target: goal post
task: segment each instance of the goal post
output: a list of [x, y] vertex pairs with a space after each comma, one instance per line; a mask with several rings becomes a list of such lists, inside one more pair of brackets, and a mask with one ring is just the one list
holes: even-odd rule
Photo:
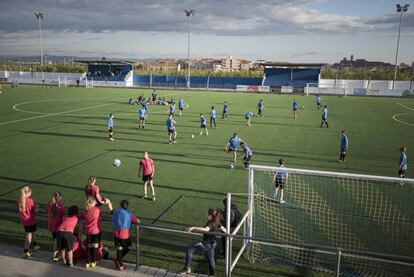
[[322, 84], [322, 85], [318, 83], [307, 83], [305, 89], [304, 87], [304, 92], [306, 96], [313, 95], [335, 95], [344, 96], [346, 97], [348, 93], [347, 91], [348, 89], [347, 84], [340, 83], [332, 84]]
[[86, 76], [85, 79], [85, 87], [88, 88], [92, 88], [94, 87], [93, 78], [92, 78], [89, 80]]
[[[334, 249], [370, 253], [383, 257], [389, 256], [404, 257], [410, 260], [414, 260], [414, 200], [414, 179], [405, 179], [389, 177], [277, 167], [271, 167], [250, 165], [248, 176], [248, 208], [244, 232], [245, 237], [261, 238], [305, 245], [311, 245]], [[243, 254], [246, 259], [253, 263], [277, 264], [300, 266], [331, 273], [335, 272], [337, 260], [334, 256], [321, 252], [310, 251], [305, 248], [290, 248], [276, 247], [253, 240], [246, 240], [246, 249]], [[348, 256], [341, 257], [341, 274], [352, 276], [373, 275], [384, 276], [399, 275], [414, 269], [410, 267], [376, 261], [368, 261]], [[280, 203], [280, 193], [275, 197], [275, 185], [272, 179], [277, 172], [287, 173], [287, 179], [284, 189], [284, 203]]]

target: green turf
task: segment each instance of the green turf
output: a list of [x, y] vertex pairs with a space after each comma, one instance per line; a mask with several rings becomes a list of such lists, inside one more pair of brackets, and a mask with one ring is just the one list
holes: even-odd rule
[[[316, 109], [314, 97], [282, 95], [266, 95], [239, 93], [207, 92], [158, 91], [159, 96], [173, 97], [176, 101], [181, 95], [188, 105], [182, 117], [176, 116], [178, 136], [176, 145], [169, 145], [165, 125], [167, 107], [151, 106], [146, 130], [137, 129], [137, 106], [126, 105], [127, 100], [143, 93], [149, 96], [150, 90], [125, 89], [45, 88], [38, 86], [21, 86], [16, 89], [4, 88], [0, 100], [0, 155], [2, 159], [0, 170], [0, 240], [22, 244], [23, 231], [18, 221], [15, 205], [19, 188], [26, 184], [32, 185], [34, 198], [43, 210], [52, 192], [58, 190], [63, 193], [65, 205], [76, 204], [81, 206], [84, 199], [83, 188], [89, 175], [96, 175], [102, 193], [116, 204], [124, 198], [130, 201], [132, 210], [146, 223], [152, 223], [181, 228], [188, 225], [203, 225], [207, 208], [222, 206], [221, 201], [227, 192], [247, 192], [247, 173], [239, 162], [234, 170], [229, 169], [230, 156], [224, 154], [223, 148], [234, 131], [251, 146], [254, 155], [252, 164], [275, 165], [279, 158], [285, 158], [289, 167], [392, 176], [396, 176], [399, 154], [398, 149], [402, 144], [408, 148], [408, 157], [414, 146], [414, 100], [397, 98], [347, 97], [322, 97], [322, 103], [328, 105], [330, 129], [320, 128], [320, 112]], [[199, 239], [145, 230], [143, 234], [143, 260], [145, 264], [176, 270], [182, 267], [185, 246]], [[154, 203], [137, 198], [142, 195], [142, 182], [137, 178], [138, 163], [143, 151], [149, 151], [156, 164], [155, 184], [158, 201]], [[229, 117], [224, 120], [217, 119], [217, 129], [209, 129], [209, 136], [199, 136], [199, 112], [208, 114], [213, 104], [221, 114], [222, 104], [226, 99], [230, 105]], [[300, 275], [304, 273], [288, 267], [252, 266], [243, 262], [236, 270], [236, 276], [251, 276], [251, 270], [257, 270], [257, 275]], [[340, 129], [347, 129], [350, 143], [347, 160], [344, 164], [338, 164]], [[256, 104], [262, 97], [265, 107], [263, 118], [253, 117], [251, 128], [244, 124], [244, 113], [248, 111], [256, 112]], [[115, 142], [107, 140], [106, 119], [109, 113], [114, 113]], [[42, 212], [38, 218], [39, 234], [45, 244], [49, 235], [45, 228], [47, 219]], [[294, 120], [291, 109], [294, 96], [300, 103], [299, 117]], [[196, 269], [205, 273], [207, 269], [200, 257]], [[110, 241], [110, 225], [104, 222], [106, 240]], [[122, 161], [121, 168], [113, 168], [112, 163], [116, 157]], [[406, 177], [414, 178], [414, 171], [408, 171]], [[219, 260], [219, 270], [222, 275], [223, 262]], [[393, 120], [394, 114], [402, 114], [395, 117], [406, 124]], [[240, 206], [244, 207], [243, 199], [238, 199]], [[398, 102], [407, 106], [403, 107]]]

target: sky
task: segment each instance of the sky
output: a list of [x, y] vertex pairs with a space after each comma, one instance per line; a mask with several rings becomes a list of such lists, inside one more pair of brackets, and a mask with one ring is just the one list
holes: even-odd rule
[[[191, 0], [43, 0], [0, 0], [0, 55], [36, 55], [40, 54], [39, 27], [33, 12], [38, 11], [43, 13], [42, 29], [44, 53], [48, 55], [120, 58], [187, 58], [187, 19], [183, 9], [196, 9], [195, 15], [191, 19], [191, 58], [223, 58], [230, 55], [241, 59], [292, 62], [310, 62], [333, 63], [353, 54], [355, 58], [394, 63], [400, 15], [396, 11], [395, 6], [399, 1], [385, 0]], [[414, 61], [414, 4], [412, 0], [406, 0], [400, 4], [411, 4], [408, 12], [404, 13], [400, 44], [399, 61], [410, 64]]]

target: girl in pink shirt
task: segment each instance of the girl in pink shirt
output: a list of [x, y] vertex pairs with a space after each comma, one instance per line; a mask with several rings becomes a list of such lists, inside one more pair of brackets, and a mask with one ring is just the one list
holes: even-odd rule
[[147, 184], [149, 181], [151, 189], [152, 193], [152, 201], [155, 201], [155, 191], [153, 181], [154, 174], [155, 172], [155, 168], [153, 160], [150, 157], [148, 152], [144, 152], [143, 159], [140, 160], [140, 167], [138, 173], [138, 177], [141, 177], [141, 172], [142, 174], [142, 179], [144, 183], [144, 196], [141, 198], [146, 199], [147, 197]]
[[60, 192], [55, 192], [52, 194], [51, 201], [47, 204], [48, 226], [48, 230], [51, 232], [53, 240], [53, 248], [52, 257], [53, 261], [57, 262], [59, 259], [59, 251], [57, 251], [57, 229], [61, 223], [63, 218], [65, 214], [64, 206], [61, 200], [62, 196]]
[[99, 187], [96, 183], [96, 177], [92, 176], [91, 175], [88, 179], [88, 182], [84, 189], [85, 193], [85, 195], [87, 198], [91, 197], [95, 199], [97, 203], [97, 204], [102, 205], [108, 204], [109, 200], [110, 199], [106, 199], [100, 194], [100, 190]]
[[17, 207], [19, 214], [20, 220], [25, 230], [25, 238], [23, 258], [28, 258], [32, 255], [29, 251], [30, 247], [34, 252], [40, 248], [36, 245], [35, 238], [35, 233], [37, 229], [36, 224], [36, 219], [37, 207], [34, 201], [31, 197], [31, 188], [27, 186], [20, 189], [20, 196], [17, 202]]
[[[78, 222], [82, 217], [78, 216], [78, 206], [72, 206], [68, 208], [67, 215], [63, 216], [62, 223], [58, 226], [57, 231], [58, 231], [57, 236], [57, 242], [58, 248], [61, 252], [63, 263], [69, 267], [73, 267], [73, 245], [75, 241], [74, 231], [76, 226]], [[79, 235], [81, 238], [81, 229], [79, 229]]]

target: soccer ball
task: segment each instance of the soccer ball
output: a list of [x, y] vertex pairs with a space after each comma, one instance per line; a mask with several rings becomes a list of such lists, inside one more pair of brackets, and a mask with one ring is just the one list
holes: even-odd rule
[[121, 165], [121, 161], [119, 159], [115, 159], [113, 163], [114, 167], [120, 167]]
[[303, 109], [306, 107], [303, 105], [302, 108]]
[[192, 133], [191, 138], [194, 139], [194, 134], [193, 135]]
[[234, 169], [234, 164], [231, 163], [230, 165], [230, 169]]

